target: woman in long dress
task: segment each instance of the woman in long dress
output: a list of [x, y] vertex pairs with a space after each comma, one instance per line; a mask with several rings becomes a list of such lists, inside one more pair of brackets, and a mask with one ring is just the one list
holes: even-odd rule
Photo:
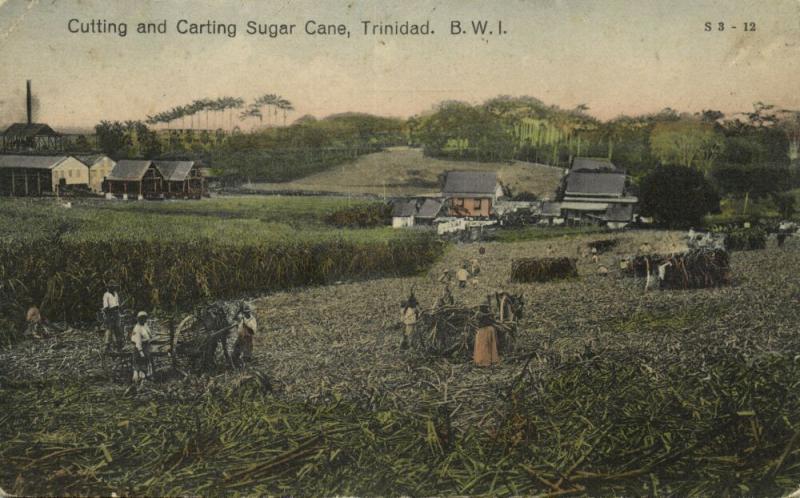
[[474, 363], [478, 366], [491, 366], [495, 364], [499, 364], [501, 360], [498, 351], [497, 329], [492, 325], [491, 315], [488, 309], [482, 309], [479, 318], [479, 327], [476, 332], [473, 356]]

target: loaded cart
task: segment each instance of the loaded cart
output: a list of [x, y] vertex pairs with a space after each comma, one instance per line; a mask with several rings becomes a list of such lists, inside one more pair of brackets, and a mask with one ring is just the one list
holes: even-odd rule
[[[153, 318], [146, 321], [152, 335], [150, 343], [150, 365], [154, 378], [162, 378], [166, 373], [177, 372], [186, 375], [190, 373], [200, 373], [220, 366], [225, 367], [236, 367], [230, 355], [235, 340], [240, 304], [215, 303], [200, 308], [177, 322], [174, 318], [159, 319]], [[110, 380], [121, 383], [131, 382], [133, 374], [133, 359], [136, 351], [129, 339], [135, 322], [127, 316], [123, 316], [123, 330], [126, 340], [122, 350], [107, 350], [102, 355], [104, 368]]]

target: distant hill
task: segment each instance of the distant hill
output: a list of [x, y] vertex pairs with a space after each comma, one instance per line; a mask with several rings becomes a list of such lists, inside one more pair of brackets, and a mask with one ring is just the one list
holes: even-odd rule
[[423, 156], [421, 149], [394, 147], [384, 151], [363, 156], [352, 162], [287, 183], [261, 183], [253, 184], [254, 189], [268, 191], [302, 191], [384, 195], [391, 196], [428, 195], [440, 192], [439, 175], [450, 170], [496, 171], [501, 182], [511, 187], [513, 193], [530, 192], [540, 197], [553, 197], [562, 174], [563, 169], [544, 165], [517, 161], [506, 163], [490, 163], [442, 160]]

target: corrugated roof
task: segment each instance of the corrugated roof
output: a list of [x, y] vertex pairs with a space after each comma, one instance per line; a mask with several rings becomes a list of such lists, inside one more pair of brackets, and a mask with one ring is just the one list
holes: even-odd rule
[[606, 221], [631, 221], [633, 214], [633, 205], [629, 204], [610, 204], [607, 209], [604, 217]]
[[574, 157], [571, 169], [573, 171], [600, 171], [607, 170], [620, 172], [621, 170], [614, 165], [609, 159], [603, 158], [579, 157]]
[[127, 181], [140, 181], [143, 177], [150, 166], [152, 165], [152, 161], [146, 160], [120, 160], [115, 165], [106, 180]]
[[67, 159], [69, 156], [37, 156], [15, 155], [0, 155], [0, 168], [14, 168], [37, 169], [46, 169], [51, 170]]
[[620, 173], [600, 172], [570, 172], [567, 179], [566, 195], [596, 195], [619, 196], [623, 195], [625, 184], [625, 174]]
[[195, 161], [154, 161], [155, 165], [167, 181], [182, 181], [186, 179], [195, 164]]
[[416, 215], [417, 209], [416, 200], [407, 201], [403, 200], [394, 203], [393, 207], [392, 216], [395, 217], [411, 217]]
[[6, 129], [4, 135], [7, 137], [23, 137], [46, 136], [59, 136], [60, 134], [54, 131], [49, 125], [40, 123], [14, 123]]
[[494, 196], [497, 184], [496, 172], [466, 171], [453, 171], [447, 173], [445, 185], [443, 191], [446, 194], [477, 194]]
[[79, 155], [74, 157], [86, 165], [91, 166], [107, 156], [103, 155]]
[[442, 202], [438, 200], [429, 198], [424, 201], [422, 205], [417, 212], [416, 216], [420, 218], [434, 218], [438, 215], [441, 210], [442, 206]]

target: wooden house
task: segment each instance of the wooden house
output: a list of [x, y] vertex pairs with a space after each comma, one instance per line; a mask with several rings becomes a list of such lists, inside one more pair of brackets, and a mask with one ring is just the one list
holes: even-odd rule
[[108, 156], [102, 155], [84, 155], [75, 157], [88, 167], [89, 175], [89, 186], [92, 191], [99, 193], [103, 191], [103, 183], [110, 174], [116, 162]]
[[[611, 221], [616, 225], [629, 222], [632, 218], [633, 206], [639, 201], [636, 197], [627, 195], [625, 190], [626, 176], [624, 172], [617, 169], [593, 169], [571, 170], [567, 176], [561, 207], [562, 216], [569, 220], [576, 221], [584, 219], [590, 219], [607, 222]], [[628, 216], [627, 222], [620, 217]], [[609, 216], [614, 219], [605, 219]]]
[[113, 195], [125, 197], [134, 196], [138, 198], [160, 198], [166, 184], [164, 177], [152, 160], [120, 160], [115, 165], [106, 179], [104, 191]]
[[73, 157], [65, 156], [5, 155], [0, 155], [0, 193], [4, 195], [21, 196], [38, 196], [58, 193], [61, 186], [88, 186], [88, 169], [84, 164]]
[[480, 217], [485, 218], [491, 216], [493, 203], [503, 195], [502, 187], [497, 180], [496, 172], [466, 171], [452, 171], [447, 173], [442, 194], [447, 206], [447, 212], [448, 216], [465, 217]]
[[190, 198], [198, 199], [207, 194], [207, 190], [204, 178], [201, 173], [201, 169], [195, 161], [154, 161], [155, 165], [165, 180], [163, 194], [165, 197]]

